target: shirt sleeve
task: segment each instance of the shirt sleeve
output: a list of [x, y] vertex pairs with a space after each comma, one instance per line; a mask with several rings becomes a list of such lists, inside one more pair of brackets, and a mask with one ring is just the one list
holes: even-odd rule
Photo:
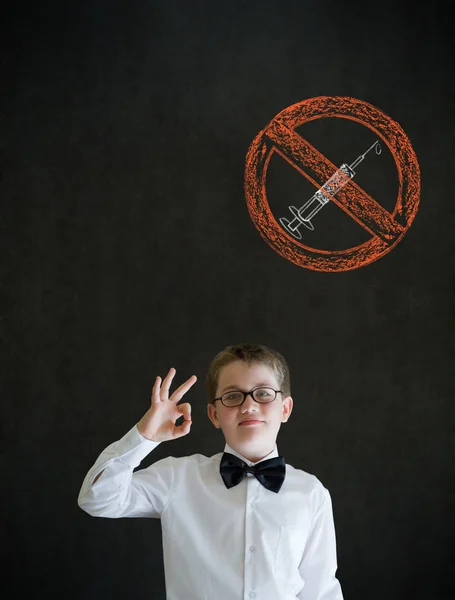
[[328, 490], [323, 486], [322, 501], [313, 518], [311, 527], [299, 569], [305, 585], [297, 597], [300, 600], [343, 600], [342, 590], [339, 582], [335, 575], [337, 568], [336, 541], [331, 498]]
[[[78, 504], [80, 508], [92, 516], [112, 518], [127, 517], [142, 517], [159, 518], [170, 497], [174, 475], [174, 457], [169, 457], [158, 461], [143, 471], [133, 472], [143, 459], [161, 443], [149, 440], [141, 435], [136, 425], [119, 440], [108, 446], [100, 455], [85, 477], [78, 498]], [[94, 483], [96, 476], [102, 472], [100, 478]]]

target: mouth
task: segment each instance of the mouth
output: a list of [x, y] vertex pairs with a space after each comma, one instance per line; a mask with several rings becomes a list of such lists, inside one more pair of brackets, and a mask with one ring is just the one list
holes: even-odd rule
[[243, 426], [249, 426], [258, 425], [262, 423], [262, 421], [258, 420], [245, 420], [247, 421], [243, 421], [238, 425]]

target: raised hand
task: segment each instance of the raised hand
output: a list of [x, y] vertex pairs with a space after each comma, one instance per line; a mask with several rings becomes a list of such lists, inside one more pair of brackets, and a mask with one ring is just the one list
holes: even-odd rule
[[[197, 380], [196, 376], [192, 376], [173, 392], [169, 398], [169, 389], [176, 372], [175, 368], [171, 368], [163, 381], [157, 376], [152, 390], [151, 399], [151, 405], [149, 409], [142, 418], [137, 425], [139, 432], [146, 438], [157, 442], [161, 442], [176, 439], [186, 435], [190, 432], [192, 422], [191, 417], [191, 404], [185, 403], [177, 406], [177, 404], [188, 390], [192, 387]], [[175, 422], [183, 415], [184, 421], [180, 426], [176, 426]]]

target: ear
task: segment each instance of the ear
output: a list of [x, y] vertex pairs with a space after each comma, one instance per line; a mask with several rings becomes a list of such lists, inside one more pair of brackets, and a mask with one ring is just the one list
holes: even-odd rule
[[282, 409], [282, 422], [287, 422], [291, 414], [293, 406], [293, 400], [291, 396], [287, 396], [283, 398]]
[[221, 426], [219, 422], [219, 421], [216, 409], [214, 405], [210, 403], [208, 403], [207, 408], [208, 417], [218, 430]]

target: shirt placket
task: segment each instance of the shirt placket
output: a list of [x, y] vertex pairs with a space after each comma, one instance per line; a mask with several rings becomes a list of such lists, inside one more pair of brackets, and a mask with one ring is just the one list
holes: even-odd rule
[[244, 554], [245, 558], [244, 575], [244, 600], [251, 600], [257, 598], [256, 588], [257, 574], [257, 543], [255, 539], [255, 533], [253, 525], [255, 521], [254, 516], [255, 507], [258, 497], [260, 484], [254, 475], [247, 473], [246, 478], [246, 499], [245, 522], [245, 549]]

